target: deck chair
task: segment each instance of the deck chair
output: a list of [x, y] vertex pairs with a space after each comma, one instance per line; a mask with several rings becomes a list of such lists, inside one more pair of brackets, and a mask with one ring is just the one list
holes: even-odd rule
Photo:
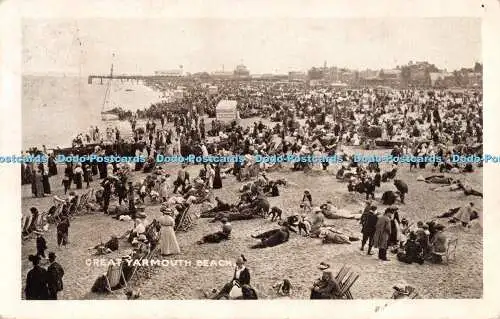
[[79, 201], [77, 208], [77, 212], [81, 212], [82, 210], [86, 209], [86, 213], [89, 210], [87, 205], [88, 205], [89, 200], [92, 195], [93, 189], [89, 190], [89, 191], [82, 195]]
[[[149, 263], [156, 255], [159, 250], [158, 246], [153, 249], [147, 254], [138, 259], [141, 263], [141, 266], [137, 265], [135, 265], [129, 278], [129, 281], [132, 281], [134, 279], [140, 279], [140, 270], [142, 269], [146, 270], [143, 272], [145, 273], [144, 277], [149, 278], [150, 278], [152, 273], [154, 272], [153, 270], [153, 266]], [[148, 264], [143, 266], [142, 264], [143, 260], [148, 260]]]
[[123, 281], [125, 287], [127, 287], [127, 282], [124, 275], [123, 270], [123, 263], [122, 261], [119, 265], [115, 264], [110, 264], [106, 273], [105, 276], [107, 287], [108, 292], [111, 292], [119, 289], [122, 288], [122, 283]]
[[82, 210], [86, 204], [86, 200], [88, 195], [88, 193], [84, 193], [86, 194], [81, 195], [79, 199], [76, 207], [76, 211], [78, 212]]
[[188, 227], [185, 224], [185, 222], [187, 218], [188, 212], [190, 208], [191, 205], [188, 205], [181, 214], [181, 217], [179, 218], [179, 222], [174, 228], [175, 231], [186, 231]]
[[458, 243], [458, 238], [452, 238], [447, 241], [446, 250], [446, 252], [442, 253], [438, 253], [434, 252], [435, 255], [441, 256], [442, 259], [444, 264], [448, 265], [450, 260], [455, 258], [456, 256], [456, 250]]
[[53, 214], [50, 216], [48, 216], [48, 219], [49, 223], [57, 223], [60, 221], [62, 216], [61, 216], [64, 205], [64, 203], [60, 202], [56, 204], [56, 207]]
[[342, 298], [350, 299], [354, 299], [349, 289], [352, 287], [359, 277], [359, 274], [352, 272], [349, 267], [343, 266], [335, 278], [339, 285], [340, 291], [334, 296], [331, 297], [334, 299], [344, 299]]

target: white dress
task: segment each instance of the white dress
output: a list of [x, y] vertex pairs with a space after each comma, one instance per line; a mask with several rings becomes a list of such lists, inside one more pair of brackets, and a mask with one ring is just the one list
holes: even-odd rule
[[162, 255], [180, 254], [180, 248], [176, 238], [174, 229], [175, 221], [172, 217], [167, 215], [164, 215], [158, 219], [161, 226], [160, 234], [159, 247]]

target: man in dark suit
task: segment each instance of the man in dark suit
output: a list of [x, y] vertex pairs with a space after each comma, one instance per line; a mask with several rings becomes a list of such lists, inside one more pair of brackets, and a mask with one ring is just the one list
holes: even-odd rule
[[47, 269], [48, 277], [48, 281], [49, 299], [53, 300], [57, 300], [57, 293], [63, 290], [63, 283], [62, 279], [64, 275], [64, 271], [61, 265], [55, 261], [56, 257], [55, 252], [50, 252], [48, 255], [50, 264]]
[[361, 218], [362, 229], [361, 231], [363, 235], [362, 240], [361, 250], [362, 252], [367, 241], [368, 241], [368, 249], [367, 254], [372, 256], [371, 250], [373, 245], [373, 241], [374, 237], [378, 218], [376, 214], [375, 214], [377, 207], [371, 205], [368, 212], [364, 213]]

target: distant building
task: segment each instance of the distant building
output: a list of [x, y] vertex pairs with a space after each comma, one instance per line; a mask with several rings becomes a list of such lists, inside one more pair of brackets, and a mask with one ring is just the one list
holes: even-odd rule
[[378, 76], [378, 77], [381, 81], [381, 85], [388, 86], [399, 86], [401, 82], [401, 70], [395, 69], [383, 69], [379, 71]]
[[212, 72], [211, 76], [218, 78], [232, 78], [233, 76], [233, 72], [220, 71], [219, 71]]
[[288, 80], [291, 81], [306, 81], [307, 79], [307, 75], [305, 72], [301, 72], [293, 71], [288, 73]]
[[242, 64], [238, 65], [237, 65], [234, 71], [234, 76], [238, 78], [246, 78], [250, 77], [250, 73], [246, 66]]
[[368, 70], [359, 71], [359, 75], [360, 79], [364, 79], [377, 77], [379, 72], [380, 71], [374, 70], [366, 69]]
[[471, 87], [482, 87], [482, 73], [474, 72], [468, 74], [468, 86]]

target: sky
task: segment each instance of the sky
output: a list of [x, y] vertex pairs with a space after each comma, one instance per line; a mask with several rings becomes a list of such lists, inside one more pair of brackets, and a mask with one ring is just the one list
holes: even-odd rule
[[391, 68], [413, 61], [427, 61], [449, 71], [463, 67], [472, 67], [476, 61], [481, 61], [481, 20], [477, 18], [385, 18], [271, 19], [259, 18], [230, 20], [226, 19], [139, 19], [23, 20], [23, 74], [54, 74], [81, 75], [109, 73], [111, 63], [115, 64], [115, 74], [151, 74], [155, 71], [177, 69], [181, 64], [186, 72], [210, 72], [223, 70], [231, 71], [240, 63], [246, 65], [252, 74], [273, 73], [286, 73], [290, 71], [305, 71], [313, 66], [322, 66], [325, 60], [328, 65], [358, 69], [372, 69]]

